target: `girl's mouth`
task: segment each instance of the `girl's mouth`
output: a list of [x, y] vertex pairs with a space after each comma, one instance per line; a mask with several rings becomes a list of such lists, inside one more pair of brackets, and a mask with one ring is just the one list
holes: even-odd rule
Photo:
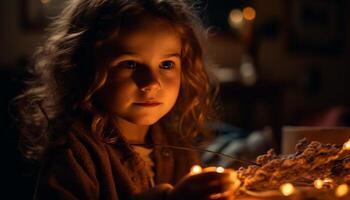
[[136, 105], [146, 107], [152, 107], [157, 106], [161, 104], [160, 102], [140, 102], [136, 103], [133, 103]]

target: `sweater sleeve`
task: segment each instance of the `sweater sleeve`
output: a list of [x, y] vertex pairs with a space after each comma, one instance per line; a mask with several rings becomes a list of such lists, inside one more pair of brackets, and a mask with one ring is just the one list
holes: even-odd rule
[[173, 189], [173, 186], [170, 184], [166, 184], [160, 184], [148, 190], [138, 194], [134, 196], [133, 200], [166, 200], [169, 192]]
[[47, 159], [44, 160], [43, 166], [39, 176], [37, 190], [34, 198], [39, 200], [44, 199], [54, 199], [77, 200], [95, 200], [99, 199], [99, 185], [97, 180], [95, 167], [93, 162], [86, 149], [75, 146], [57, 150], [53, 153], [48, 154]]

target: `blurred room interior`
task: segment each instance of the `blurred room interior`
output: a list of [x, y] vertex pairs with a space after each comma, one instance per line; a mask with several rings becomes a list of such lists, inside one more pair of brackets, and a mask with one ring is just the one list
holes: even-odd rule
[[[219, 149], [235, 139], [240, 142], [244, 141], [246, 146], [234, 146], [227, 152], [249, 159], [265, 152], [270, 148], [275, 148], [278, 153], [282, 151], [283, 130], [286, 126], [329, 127], [350, 127], [350, 93], [347, 88], [350, 84], [350, 23], [345, 19], [350, 19], [350, 2], [344, 0], [202, 0], [197, 6], [203, 10], [202, 16], [208, 27], [208, 41], [206, 45], [210, 69], [220, 82], [220, 92], [222, 124], [211, 126], [223, 136], [222, 146], [213, 148]], [[1, 51], [0, 55], [1, 97], [1, 114], [4, 160], [7, 164], [3, 165], [5, 173], [3, 183], [9, 186], [8, 192], [15, 193], [19, 187], [22, 192], [17, 193], [18, 197], [29, 197], [32, 193], [35, 182], [30, 163], [24, 162], [17, 148], [18, 136], [16, 125], [10, 115], [9, 106], [10, 101], [22, 89], [26, 66], [30, 64], [30, 59], [36, 47], [42, 43], [46, 25], [60, 10], [63, 0], [1, 0], [0, 5], [0, 20], [1, 32], [0, 39]], [[241, 152], [244, 147], [254, 148], [249, 156], [247, 152]]]

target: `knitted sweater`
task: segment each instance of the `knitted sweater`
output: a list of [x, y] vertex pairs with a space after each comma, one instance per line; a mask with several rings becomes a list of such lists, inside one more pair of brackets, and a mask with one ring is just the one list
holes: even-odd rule
[[[63, 144], [48, 151], [43, 161], [42, 169], [39, 177], [36, 194], [34, 198], [37, 199], [94, 200], [100, 199], [107, 200], [114, 200], [143, 199], [162, 199], [168, 187], [158, 187], [157, 184], [165, 183], [176, 184], [183, 176], [189, 172], [191, 166], [199, 163], [198, 156], [194, 153], [181, 150], [176, 150], [159, 146], [155, 146], [151, 156], [155, 166], [155, 174], [154, 179], [156, 186], [151, 189], [150, 178], [145, 163], [129, 144], [128, 145], [122, 137], [114, 144], [109, 144], [96, 140], [87, 133], [86, 129], [80, 128], [69, 133]], [[158, 144], [163, 144], [182, 145], [176, 142], [176, 134], [164, 134], [159, 126], [156, 125], [151, 127], [151, 134], [152, 142]]]

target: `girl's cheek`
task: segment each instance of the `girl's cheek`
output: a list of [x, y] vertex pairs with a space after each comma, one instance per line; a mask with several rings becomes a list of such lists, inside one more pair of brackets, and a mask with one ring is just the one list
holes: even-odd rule
[[181, 79], [181, 70], [179, 69], [174, 69], [172, 70], [161, 70], [160, 73], [164, 78], [169, 80], [180, 81]]
[[122, 81], [131, 77], [133, 73], [132, 70], [122, 69], [114, 69], [116, 70], [111, 70], [109, 74], [109, 80], [112, 82], [117, 82]]
[[180, 78], [170, 77], [163, 77], [163, 80], [161, 81], [163, 84], [163, 88], [167, 90], [170, 89], [174, 90], [173, 89], [177, 90], [180, 86], [181, 83]]

